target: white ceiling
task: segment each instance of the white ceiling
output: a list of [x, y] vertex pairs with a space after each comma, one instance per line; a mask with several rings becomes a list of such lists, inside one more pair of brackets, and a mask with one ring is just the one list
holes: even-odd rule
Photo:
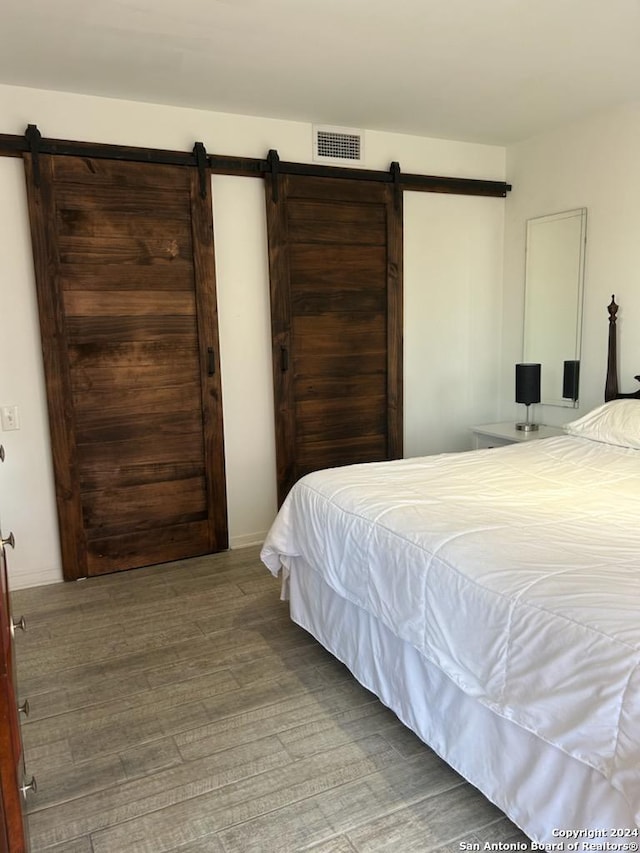
[[292, 0], [0, 0], [0, 82], [247, 114], [401, 132], [504, 145], [617, 103], [640, 99], [640, 0]]

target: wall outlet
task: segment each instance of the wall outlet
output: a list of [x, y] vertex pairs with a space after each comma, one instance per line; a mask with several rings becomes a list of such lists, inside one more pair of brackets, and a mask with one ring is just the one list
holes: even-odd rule
[[15, 430], [19, 429], [19, 424], [18, 407], [14, 405], [10, 406], [2, 406], [0, 412], [2, 429], [5, 431]]

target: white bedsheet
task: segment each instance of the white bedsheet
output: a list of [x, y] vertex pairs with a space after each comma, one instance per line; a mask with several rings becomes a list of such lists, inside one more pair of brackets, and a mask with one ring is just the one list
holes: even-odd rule
[[296, 484], [281, 509], [265, 543], [261, 557], [275, 575], [281, 570], [280, 555], [300, 556], [322, 571], [326, 583], [339, 594], [372, 614], [444, 672], [469, 696], [603, 774], [623, 795], [640, 822], [640, 452], [569, 436], [488, 450], [339, 468], [310, 474]]

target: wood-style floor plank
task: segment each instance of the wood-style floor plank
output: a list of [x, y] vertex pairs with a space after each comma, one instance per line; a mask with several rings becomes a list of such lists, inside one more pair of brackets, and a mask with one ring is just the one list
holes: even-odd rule
[[29, 797], [29, 828], [33, 853], [283, 853], [302, 850], [324, 853], [459, 851], [461, 842], [527, 841], [516, 827], [410, 732], [307, 633], [291, 622], [278, 585], [259, 561], [256, 547], [81, 581], [17, 591], [13, 595], [13, 611], [27, 617], [28, 632], [16, 638], [19, 694], [30, 701], [31, 715], [22, 725], [28, 774], [38, 778], [38, 793]]

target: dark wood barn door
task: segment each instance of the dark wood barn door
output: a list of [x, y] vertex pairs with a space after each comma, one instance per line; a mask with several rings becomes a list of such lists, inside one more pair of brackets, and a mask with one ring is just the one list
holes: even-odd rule
[[296, 479], [313, 470], [359, 462], [379, 461], [402, 456], [402, 197], [389, 184], [287, 175], [269, 179], [266, 186], [270, 265], [278, 493], [281, 503]]
[[25, 160], [64, 574], [67, 580], [209, 553], [228, 547], [212, 217], [209, 185], [201, 190], [196, 169], [69, 156], [40, 156], [36, 164], [28, 154]]

